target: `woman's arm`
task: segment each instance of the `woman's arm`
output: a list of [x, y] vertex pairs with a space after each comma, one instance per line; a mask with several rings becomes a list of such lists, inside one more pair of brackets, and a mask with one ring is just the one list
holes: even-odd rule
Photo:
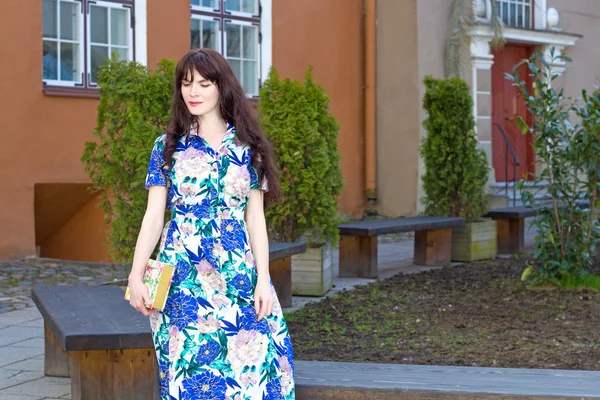
[[146, 286], [143, 283], [143, 274], [148, 261], [154, 250], [162, 232], [164, 225], [164, 216], [167, 198], [167, 188], [163, 186], [154, 185], [149, 187], [147, 207], [143, 219], [136, 245], [131, 272], [129, 276], [130, 290], [131, 295], [130, 300], [131, 305], [146, 315], [150, 312], [145, 307], [144, 302], [149, 303], [149, 299]]
[[249, 202], [246, 210], [245, 219], [250, 239], [250, 243], [256, 267], [258, 279], [255, 291], [255, 309], [258, 315], [258, 320], [262, 319], [266, 315], [270, 315], [272, 310], [274, 300], [271, 292], [269, 266], [269, 250], [268, 239], [263, 202], [263, 191], [259, 189], [252, 189], [250, 192]]

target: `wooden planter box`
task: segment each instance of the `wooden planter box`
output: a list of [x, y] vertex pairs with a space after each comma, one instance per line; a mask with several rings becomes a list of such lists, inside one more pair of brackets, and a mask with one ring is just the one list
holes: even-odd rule
[[328, 292], [332, 287], [333, 281], [332, 254], [331, 244], [328, 244], [319, 248], [307, 248], [307, 252], [292, 256], [292, 294], [304, 296], [322, 296]]
[[497, 254], [497, 232], [496, 221], [490, 220], [480, 222], [468, 223], [463, 226], [452, 228], [452, 242], [451, 257], [453, 261], [466, 262], [495, 258]]

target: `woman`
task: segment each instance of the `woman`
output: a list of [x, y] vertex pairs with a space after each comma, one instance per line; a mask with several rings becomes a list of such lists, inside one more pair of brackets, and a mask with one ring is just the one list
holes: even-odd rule
[[[286, 324], [269, 275], [269, 251], [263, 204], [278, 197], [279, 191], [272, 150], [252, 113], [243, 90], [226, 60], [218, 53], [209, 49], [196, 49], [188, 53], [177, 63], [171, 119], [167, 133], [155, 140], [145, 185], [149, 190], [148, 203], [137, 242], [130, 277], [131, 305], [145, 315], [149, 315], [160, 372], [161, 399], [232, 399], [294, 399], [293, 351]], [[148, 291], [142, 280], [143, 270], [162, 232], [158, 259], [176, 267], [165, 309], [161, 312], [147, 309]], [[171, 210], [171, 220], [163, 227], [165, 206]]]

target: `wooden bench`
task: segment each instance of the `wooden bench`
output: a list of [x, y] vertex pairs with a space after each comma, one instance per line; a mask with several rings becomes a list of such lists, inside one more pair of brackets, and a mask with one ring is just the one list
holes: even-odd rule
[[[32, 298], [44, 319], [45, 347], [44, 371], [47, 376], [71, 377], [72, 399], [151, 399], [157, 389], [155, 375], [156, 371], [154, 350], [148, 318], [134, 309], [123, 298], [123, 288], [115, 285], [127, 285], [127, 279], [103, 285], [85, 286], [59, 286], [37, 285], [32, 289]], [[292, 307], [291, 281], [291, 256], [306, 251], [306, 243], [276, 243], [270, 242], [270, 274], [282, 307]]]
[[339, 255], [339, 277], [350, 277], [378, 278], [378, 265], [377, 244], [379, 235], [406, 232], [415, 232], [414, 249], [414, 257], [413, 262], [418, 265], [444, 265], [449, 263], [451, 258], [451, 249], [452, 227], [463, 226], [465, 222], [464, 218], [422, 216], [418, 217], [382, 220], [360, 221], [339, 225], [340, 240]]
[[292, 307], [292, 284], [291, 257], [296, 254], [304, 253], [307, 248], [306, 243], [289, 243], [269, 242], [269, 265], [270, 275], [278, 297], [281, 307]]
[[[525, 246], [525, 218], [536, 216], [541, 209], [546, 209], [552, 205], [542, 205], [536, 208], [524, 206], [495, 208], [490, 210], [484, 217], [494, 219], [497, 225], [497, 241], [498, 253], [503, 254], [516, 254], [524, 252]], [[584, 201], [578, 201], [577, 206], [582, 209], [590, 208], [588, 202]], [[561, 207], [565, 206], [561, 204]]]
[[150, 331], [149, 319], [131, 307], [123, 298], [123, 289], [116, 286], [61, 286], [37, 285], [32, 288], [32, 298], [44, 319], [45, 349], [44, 373], [49, 376], [71, 377], [71, 396], [72, 400], [105, 399], [136, 399], [145, 400], [154, 398], [156, 379], [155, 353]]
[[296, 400], [322, 399], [365, 400], [389, 400], [396, 399], [419, 400], [574, 400], [600, 398], [600, 371], [591, 371], [509, 368], [440, 366], [432, 365], [416, 365], [315, 361], [296, 360], [295, 365]]
[[497, 225], [497, 243], [498, 253], [503, 254], [510, 254], [523, 253], [525, 246], [525, 218], [536, 216], [539, 209], [523, 206], [519, 207], [506, 207], [493, 209], [484, 216], [495, 220]]

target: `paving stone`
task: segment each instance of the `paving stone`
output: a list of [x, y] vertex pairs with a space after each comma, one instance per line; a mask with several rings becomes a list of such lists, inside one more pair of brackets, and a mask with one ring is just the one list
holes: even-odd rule
[[1, 390], [0, 394], [6, 393], [7, 394], [17, 395], [38, 396], [41, 394], [45, 397], [40, 398], [54, 397], [54, 398], [63, 396], [71, 392], [71, 387], [70, 378], [58, 378], [42, 377], [41, 379], [37, 379], [29, 382], [7, 388]]
[[16, 326], [23, 327], [31, 327], [43, 329], [44, 325], [44, 323], [43, 318], [37, 318], [39, 319], [32, 320], [30, 321], [17, 324]]
[[44, 353], [44, 347], [30, 348], [16, 347], [12, 347], [6, 346], [0, 348], [0, 367], [4, 367], [11, 364], [29, 359], [36, 356], [43, 355]]
[[44, 359], [35, 358], [32, 358], [16, 362], [12, 364], [5, 365], [2, 369], [9, 371], [25, 371], [44, 372]]
[[16, 342], [11, 344], [10, 347], [17, 348], [21, 347], [34, 348], [43, 348], [45, 344], [44, 340], [45, 339], [40, 337], [36, 337]]
[[[4, 392], [10, 388], [16, 386], [36, 380], [44, 377], [43, 372], [37, 371], [24, 371], [6, 370], [0, 367], [0, 399], [4, 400]], [[42, 392], [38, 393], [28, 394], [31, 396], [45, 396]], [[5, 378], [3, 378], [4, 371], [11, 373]]]
[[0, 337], [5, 336], [19, 336], [23, 339], [27, 339], [35, 337], [44, 337], [43, 328], [37, 327], [15, 326], [9, 326], [4, 328], [0, 328]]
[[23, 341], [23, 337], [19, 336], [0, 336], [0, 347], [11, 346], [15, 344], [16, 343]]
[[41, 400], [45, 398], [37, 396], [16, 395], [9, 394], [3, 393], [0, 390], [0, 400]]

